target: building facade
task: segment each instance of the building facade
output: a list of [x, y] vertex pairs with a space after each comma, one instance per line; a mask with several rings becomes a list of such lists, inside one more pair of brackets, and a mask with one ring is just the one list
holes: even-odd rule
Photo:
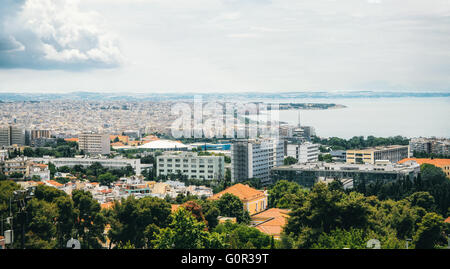
[[7, 126], [0, 127], [0, 147], [2, 146], [21, 145], [25, 145], [25, 130], [19, 127], [11, 125], [7, 125]]
[[221, 198], [225, 194], [231, 194], [237, 196], [242, 202], [245, 210], [247, 210], [251, 215], [256, 214], [263, 211], [267, 209], [268, 205], [268, 197], [266, 191], [260, 191], [243, 184], [238, 183], [216, 194], [209, 198], [211, 200], [217, 200]]
[[110, 154], [110, 142], [109, 135], [105, 134], [83, 133], [78, 136], [79, 149], [84, 151], [86, 154], [95, 155], [105, 155]]
[[200, 156], [196, 153], [188, 152], [180, 152], [176, 153], [167, 153], [157, 157], [157, 176], [163, 175], [180, 174], [190, 179], [222, 180], [225, 175], [225, 164], [223, 156]]
[[247, 140], [238, 140], [234, 141], [231, 147], [231, 179], [233, 182], [238, 181], [243, 181], [252, 178], [259, 178], [264, 185], [270, 182], [270, 169], [283, 164], [284, 154], [284, 143], [282, 140], [274, 139], [251, 139]]
[[412, 180], [420, 173], [420, 166], [416, 164], [410, 165], [393, 164], [388, 162], [378, 161], [374, 164], [355, 164], [319, 162], [313, 163], [298, 164], [273, 168], [271, 174], [273, 183], [280, 180], [294, 181], [303, 186], [309, 188], [319, 181], [329, 182], [333, 180], [340, 180], [346, 188], [354, 187], [365, 182], [365, 184], [378, 181], [394, 181], [408, 178]]
[[401, 160], [409, 157], [409, 146], [405, 146], [393, 145], [394, 146], [381, 147], [353, 150], [346, 150], [346, 162], [352, 164], [363, 163], [370, 164], [374, 164], [378, 160], [387, 160], [393, 163], [396, 163]]
[[319, 149], [319, 145], [308, 142], [305, 142], [301, 144], [289, 144], [287, 145], [287, 149], [286, 156], [289, 156], [297, 159], [299, 163], [303, 163], [317, 161], [320, 152]]
[[424, 138], [420, 137], [418, 138], [413, 138], [411, 139], [409, 144], [411, 153], [422, 153], [439, 155], [450, 156], [450, 139], [440, 138], [442, 139], [434, 138]]

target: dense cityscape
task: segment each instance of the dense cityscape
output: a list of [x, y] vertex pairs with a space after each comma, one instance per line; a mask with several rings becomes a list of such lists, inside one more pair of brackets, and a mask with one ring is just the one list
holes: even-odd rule
[[1, 104], [0, 153], [0, 203], [2, 227], [0, 245], [2, 249], [15, 248], [35, 249], [50, 248], [66, 248], [66, 242], [75, 238], [82, 248], [120, 249], [125, 248], [211, 248], [215, 249], [366, 248], [370, 239], [378, 240], [381, 248], [446, 248], [450, 224], [450, 139], [430, 137], [407, 138], [400, 136], [391, 137], [357, 136], [350, 139], [320, 137], [313, 126], [303, 126], [300, 121], [301, 110], [291, 110], [299, 115], [297, 125], [278, 122], [277, 136], [256, 133], [256, 137], [248, 137], [249, 130], [262, 124], [237, 116], [233, 128], [244, 127], [246, 137], [206, 137], [204, 128], [201, 138], [172, 136], [171, 123], [178, 118], [170, 113], [173, 103], [166, 102], [50, 101], [10, 101]]
[[393, 266], [392, 258], [403, 267], [417, 266], [421, 262], [446, 264], [450, 248], [450, 0], [188, 0], [0, 0], [0, 267], [85, 267], [112, 268], [124, 266], [183, 268], [252, 266], [273, 268], [312, 266], [379, 267]]

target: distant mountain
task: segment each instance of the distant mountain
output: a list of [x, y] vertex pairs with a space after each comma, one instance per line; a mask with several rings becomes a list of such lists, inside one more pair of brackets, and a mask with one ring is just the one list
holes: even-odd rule
[[23, 101], [69, 100], [115, 101], [165, 101], [188, 100], [192, 100], [194, 95], [200, 95], [205, 100], [224, 100], [237, 99], [241, 100], [250, 99], [288, 99], [311, 98], [329, 99], [346, 98], [394, 98], [417, 97], [421, 98], [432, 97], [450, 97], [450, 92], [389, 92], [367, 91], [338, 91], [328, 92], [324, 91], [320, 92], [284, 92], [270, 93], [260, 92], [224, 93], [131, 93], [104, 93], [79, 91], [62, 94], [54, 93], [44, 94], [46, 93], [0, 93], [0, 102]]

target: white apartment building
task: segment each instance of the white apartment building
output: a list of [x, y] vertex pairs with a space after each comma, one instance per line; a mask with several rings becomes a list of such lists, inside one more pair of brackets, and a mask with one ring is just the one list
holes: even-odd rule
[[287, 145], [287, 149], [286, 156], [289, 156], [297, 159], [299, 164], [300, 163], [304, 163], [316, 161], [318, 160], [319, 153], [320, 153], [319, 149], [319, 145], [308, 142], [305, 142], [301, 144], [289, 144]]
[[164, 175], [176, 174], [180, 173], [190, 179], [195, 179], [220, 180], [224, 178], [225, 174], [224, 165], [225, 165], [223, 156], [200, 156], [196, 153], [190, 152], [179, 152], [173, 153], [166, 153], [157, 157], [157, 176]]
[[282, 140], [274, 139], [250, 139], [248, 140], [238, 140], [234, 141], [231, 147], [231, 179], [233, 182], [246, 180], [252, 178], [259, 178], [263, 183], [267, 183], [270, 179], [270, 169], [283, 164], [284, 152], [284, 143]]
[[97, 155], [105, 155], [110, 154], [110, 138], [108, 134], [81, 133], [78, 137], [79, 149], [84, 151], [86, 154]]

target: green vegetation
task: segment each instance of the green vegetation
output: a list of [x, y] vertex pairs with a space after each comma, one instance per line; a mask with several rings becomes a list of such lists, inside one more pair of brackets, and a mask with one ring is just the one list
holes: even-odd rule
[[377, 197], [381, 200], [385, 200], [390, 199], [397, 200], [405, 199], [414, 194], [417, 196], [421, 193], [425, 192], [427, 193], [426, 198], [422, 193], [420, 197], [414, 198], [415, 203], [424, 207], [429, 211], [435, 212], [445, 216], [449, 215], [448, 209], [450, 208], [450, 181], [446, 176], [442, 169], [429, 164], [423, 164], [418, 178], [412, 180], [408, 179], [391, 182], [388, 183], [378, 182], [356, 186], [356, 190], [368, 196], [373, 195]]
[[[348, 140], [336, 137], [326, 138], [313, 137], [312, 142], [331, 147], [333, 151], [334, 150], [360, 149], [370, 147], [380, 146], [397, 145], [409, 145], [409, 139], [401, 136], [390, 137], [386, 138], [380, 137], [368, 136], [366, 139], [362, 136], [355, 136]], [[325, 148], [321, 148], [321, 152], [325, 151]]]
[[123, 199], [120, 202], [116, 201], [113, 208], [107, 212], [107, 218], [111, 225], [111, 229], [108, 234], [112, 244], [123, 245], [127, 244], [128, 242], [137, 248], [151, 248], [152, 246], [151, 241], [155, 239], [153, 233], [168, 226], [169, 216], [171, 212], [171, 208], [170, 204], [161, 199], [150, 197], [143, 198], [138, 200], [133, 197], [128, 197], [127, 199]]
[[283, 162], [284, 165], [290, 165], [295, 164], [299, 161], [296, 158], [289, 156], [285, 158]]
[[[23, 150], [23, 155], [29, 157], [41, 157], [45, 155], [49, 156], [53, 156], [58, 158], [65, 157], [72, 157], [82, 154], [82, 152], [78, 150], [78, 143], [70, 141], [69, 142], [62, 139], [57, 139], [57, 143], [51, 147], [39, 148], [32, 148], [28, 147]], [[18, 153], [11, 155], [10, 158], [13, 158], [20, 155], [19, 151]]]
[[[110, 185], [121, 177], [125, 177], [134, 175], [135, 173], [132, 167], [129, 165], [126, 167], [118, 169], [110, 169], [103, 167], [100, 163], [96, 162], [90, 166], [86, 168], [80, 165], [76, 165], [72, 167], [63, 166], [58, 168], [56, 168], [53, 164], [49, 163], [49, 168], [52, 179], [56, 173], [56, 172], [69, 173], [75, 177], [82, 180], [86, 179], [92, 182], [98, 182], [102, 185]], [[60, 178], [56, 178], [57, 181], [66, 183], [68, 179]]]
[[306, 190], [302, 189], [297, 183], [284, 180], [280, 180], [273, 186], [268, 190], [269, 197], [268, 201], [269, 207], [278, 208], [284, 208], [286, 209], [294, 207], [294, 202], [296, 198], [302, 196], [306, 194]]
[[318, 159], [318, 161], [324, 161], [330, 163], [328, 162], [332, 162], [332, 158], [331, 154], [319, 154]]
[[221, 216], [230, 217], [235, 217], [237, 220], [237, 222], [246, 224], [250, 223], [250, 216], [248, 212], [249, 211], [244, 210], [242, 201], [237, 197], [231, 194], [227, 193], [225, 193], [216, 203], [217, 207], [221, 213]]
[[297, 198], [284, 232], [283, 247], [306, 248], [366, 248], [366, 243], [369, 238], [379, 239], [382, 248], [404, 248], [405, 238], [413, 238], [411, 247], [424, 248], [432, 248], [446, 243], [446, 239], [443, 235], [444, 229], [449, 229], [444, 227], [443, 218], [436, 213], [427, 213], [425, 208], [411, 202], [412, 197], [398, 201], [389, 200], [381, 201], [372, 195], [368, 197], [356, 192], [347, 193], [337, 190], [330, 190], [324, 183], [317, 183], [308, 194]]
[[[191, 249], [195, 248], [238, 249], [298, 248], [365, 249], [370, 238], [379, 240], [383, 249], [405, 249], [407, 239], [411, 240], [408, 248], [443, 248], [447, 243], [446, 234], [450, 234], [450, 225], [443, 221], [449, 214], [450, 182], [440, 168], [429, 165], [421, 165], [421, 177], [415, 180], [392, 183], [369, 185], [351, 190], [345, 189], [339, 181], [334, 181], [329, 184], [317, 183], [308, 191], [296, 183], [283, 180], [279, 181], [268, 190], [270, 207], [290, 209], [289, 218], [279, 241], [250, 226], [250, 217], [239, 198], [229, 193], [214, 201], [203, 199], [190, 195], [177, 197], [176, 202], [182, 205], [173, 213], [170, 203], [163, 199], [151, 197], [136, 199], [132, 196], [115, 202], [112, 208], [102, 210], [89, 192], [74, 190], [71, 197], [57, 189], [41, 185], [35, 189], [34, 197], [26, 203], [27, 218], [18, 212], [21, 203], [13, 202], [11, 210], [14, 214], [14, 231], [21, 231], [24, 224], [24, 248], [64, 248], [68, 238], [79, 239], [84, 249], [105, 247], [105, 226], [111, 225], [107, 235], [110, 240], [109, 248], [127, 249], [132, 248], [176, 248]], [[1, 180], [0, 185], [0, 217], [4, 218], [9, 215], [9, 200], [14, 190], [18, 190], [19, 186], [11, 180]], [[94, 166], [91, 171], [107, 182], [112, 173], [104, 172], [100, 166]], [[235, 217], [238, 223], [218, 223], [218, 216]], [[22, 233], [15, 233], [14, 248], [21, 248]]]

